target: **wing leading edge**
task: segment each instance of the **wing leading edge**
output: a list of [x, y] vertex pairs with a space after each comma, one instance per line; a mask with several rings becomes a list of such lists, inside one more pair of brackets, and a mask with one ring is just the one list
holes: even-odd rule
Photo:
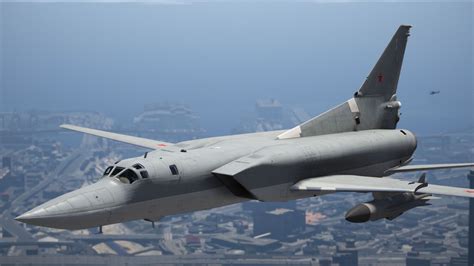
[[420, 180], [416, 182], [405, 181], [387, 177], [383, 178], [365, 176], [349, 175], [334, 175], [330, 176], [326, 176], [301, 180], [291, 187], [292, 190], [301, 191], [341, 192], [405, 192], [431, 194], [474, 198], [474, 190], [465, 188], [453, 187], [436, 185], [432, 185]]
[[127, 135], [109, 132], [100, 130], [87, 128], [73, 125], [64, 124], [59, 126], [62, 128], [84, 133], [104, 138], [137, 146], [141, 147], [156, 150], [154, 149], [159, 149], [164, 147], [174, 145], [173, 143], [170, 143], [154, 140], [138, 137]]

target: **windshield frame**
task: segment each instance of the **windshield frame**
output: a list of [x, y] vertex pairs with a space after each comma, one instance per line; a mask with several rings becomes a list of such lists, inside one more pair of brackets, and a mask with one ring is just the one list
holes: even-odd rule
[[138, 181], [150, 178], [149, 172], [145, 166], [140, 163], [136, 162], [127, 166], [123, 165], [114, 165], [108, 166], [104, 172], [103, 177], [107, 176], [113, 178], [114, 178], [122, 183], [127, 184], [132, 184]]
[[114, 167], [115, 166], [108, 166], [104, 171], [103, 176], [109, 176], [109, 175], [112, 171]]

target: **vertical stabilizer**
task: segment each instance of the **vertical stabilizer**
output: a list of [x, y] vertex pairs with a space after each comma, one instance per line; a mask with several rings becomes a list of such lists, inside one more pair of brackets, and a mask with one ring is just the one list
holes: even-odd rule
[[279, 139], [321, 135], [353, 131], [375, 129], [395, 129], [399, 119], [399, 109], [401, 105], [396, 96], [397, 87], [408, 37], [411, 26], [405, 25], [401, 25], [396, 32], [381, 56], [360, 89], [355, 93], [353, 98], [279, 135]]
[[401, 25], [395, 34], [365, 81], [357, 93], [358, 96], [384, 96], [385, 100], [389, 100], [396, 92], [407, 41], [407, 40], [411, 26], [405, 25]]

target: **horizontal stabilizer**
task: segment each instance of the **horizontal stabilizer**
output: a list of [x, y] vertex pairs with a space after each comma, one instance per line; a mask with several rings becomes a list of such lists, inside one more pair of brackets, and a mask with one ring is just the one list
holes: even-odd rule
[[305, 179], [296, 183], [291, 189], [299, 191], [310, 191], [333, 192], [406, 192], [443, 195], [465, 197], [474, 198], [474, 190], [463, 188], [436, 185], [432, 185], [427, 183], [411, 182], [390, 178], [382, 178], [365, 176], [349, 175], [334, 175], [328, 176]]
[[144, 138], [127, 135], [115, 133], [99, 130], [82, 127], [73, 125], [64, 124], [59, 126], [62, 128], [67, 129], [84, 133], [92, 135], [125, 143], [145, 148], [152, 149], [159, 149], [168, 146], [174, 145], [175, 144], [160, 141], [152, 140]]
[[391, 174], [401, 172], [423, 171], [428, 170], [444, 169], [455, 168], [474, 167], [474, 163], [455, 163], [451, 164], [436, 164], [414, 165], [407, 165], [394, 168], [390, 169], [385, 172], [387, 174]]

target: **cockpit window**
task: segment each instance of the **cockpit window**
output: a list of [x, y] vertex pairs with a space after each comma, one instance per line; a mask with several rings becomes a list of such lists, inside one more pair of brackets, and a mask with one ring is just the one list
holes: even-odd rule
[[114, 176], [121, 172], [121, 171], [125, 169], [124, 167], [119, 167], [117, 166], [112, 172], [111, 176]]
[[118, 176], [119, 180], [124, 183], [130, 183], [130, 184], [139, 179], [137, 175], [133, 170], [129, 169], [127, 169]]
[[173, 164], [174, 165], [170, 165], [169, 167], [172, 174], [173, 175], [178, 175], [179, 173], [177, 166]]
[[145, 179], [149, 178], [149, 174], [146, 168], [142, 164], [138, 163], [135, 163], [127, 167], [114, 165], [107, 168], [104, 173], [104, 176], [108, 176], [116, 178], [123, 183], [128, 184], [130, 184], [140, 179]]
[[145, 178], [144, 179], [149, 177], [148, 174], [149, 173], [145, 170], [144, 170], [140, 172], [141, 176], [143, 177], [141, 178]]
[[110, 166], [106, 168], [103, 174], [103, 176], [105, 176], [109, 174], [113, 168], [113, 166]]
[[137, 170], [145, 168], [143, 166], [143, 165], [136, 163], [138, 164], [134, 164], [133, 167], [133, 168], [137, 169]]

